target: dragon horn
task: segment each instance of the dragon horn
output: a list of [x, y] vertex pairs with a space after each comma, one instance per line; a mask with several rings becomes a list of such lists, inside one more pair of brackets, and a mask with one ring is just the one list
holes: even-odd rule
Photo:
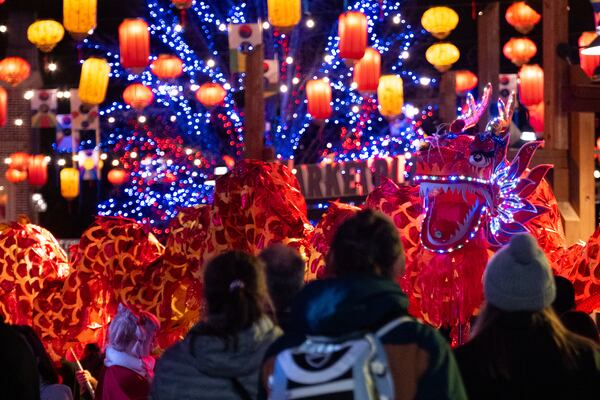
[[454, 133], [460, 133], [476, 125], [487, 108], [489, 103], [492, 91], [492, 86], [489, 82], [484, 88], [483, 95], [479, 104], [475, 100], [470, 93], [467, 97], [465, 107], [467, 110], [460, 115], [450, 126], [450, 131]]
[[500, 99], [498, 102], [498, 116], [490, 120], [486, 126], [485, 132], [491, 132], [494, 136], [498, 136], [504, 132], [508, 129], [512, 120], [513, 115], [515, 107], [515, 94], [513, 91], [509, 96], [506, 104]]

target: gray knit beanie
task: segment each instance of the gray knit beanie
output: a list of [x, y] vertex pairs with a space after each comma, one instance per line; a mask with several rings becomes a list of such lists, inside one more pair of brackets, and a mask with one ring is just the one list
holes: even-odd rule
[[498, 251], [489, 262], [484, 274], [484, 293], [488, 303], [504, 311], [537, 311], [551, 305], [556, 295], [556, 288], [549, 262], [538, 245], [535, 238], [528, 234], [519, 234], [514, 236], [506, 247]]

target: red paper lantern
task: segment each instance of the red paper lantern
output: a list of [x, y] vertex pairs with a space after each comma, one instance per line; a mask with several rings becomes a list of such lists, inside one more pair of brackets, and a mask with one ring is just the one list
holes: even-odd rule
[[10, 167], [11, 169], [15, 169], [21, 171], [26, 171], [29, 165], [30, 157], [30, 155], [26, 153], [22, 152], [17, 152], [10, 155]]
[[543, 69], [537, 64], [535, 65], [526, 65], [522, 66], [518, 74], [519, 82], [519, 91], [521, 103], [526, 106], [536, 105], [544, 100], [544, 76]]
[[220, 105], [224, 100], [228, 92], [220, 84], [214, 83], [204, 83], [200, 87], [196, 93], [196, 98], [200, 103], [206, 107], [214, 107]]
[[0, 80], [4, 81], [13, 86], [16, 86], [28, 78], [30, 74], [30, 66], [28, 62], [22, 58], [18, 57], [8, 57], [0, 61]]
[[507, 22], [522, 34], [528, 34], [541, 19], [541, 15], [523, 1], [512, 4], [507, 10], [505, 16]]
[[124, 90], [123, 94], [123, 98], [125, 103], [138, 110], [142, 110], [153, 102], [154, 96], [152, 90], [148, 87], [139, 83], [135, 83], [130, 85]]
[[186, 9], [190, 8], [193, 4], [193, 0], [172, 0], [172, 3], [176, 8], [181, 9]]
[[119, 168], [116, 168], [109, 171], [107, 176], [108, 180], [112, 185], [119, 186], [125, 183], [126, 183], [129, 178], [129, 174], [124, 170]]
[[582, 69], [589, 78], [593, 77], [596, 69], [600, 64], [600, 56], [582, 54], [581, 51], [582, 49], [587, 47], [598, 35], [594, 32], [583, 32], [578, 41], [580, 58], [580, 65]]
[[475, 88], [478, 83], [478, 79], [476, 75], [472, 72], [468, 70], [457, 70], [455, 76], [455, 90], [457, 94], [465, 93]]
[[7, 91], [2, 87], [0, 87], [0, 127], [2, 127], [6, 125], [7, 119]]
[[178, 77], [182, 74], [183, 70], [183, 62], [178, 57], [171, 55], [161, 54], [151, 65], [152, 73], [160, 79], [166, 80], [173, 79]]
[[354, 82], [356, 83], [358, 91], [368, 93], [377, 91], [378, 84], [381, 73], [381, 55], [375, 48], [367, 48], [365, 54], [355, 66], [354, 69]]
[[531, 126], [535, 132], [544, 132], [544, 103], [540, 102], [539, 104], [528, 107], [529, 115], [529, 122]]
[[10, 168], [6, 171], [5, 176], [8, 181], [12, 183], [19, 183], [25, 181], [27, 178], [27, 173], [24, 171], [19, 170], [12, 168]]
[[45, 155], [35, 155], [30, 157], [28, 169], [28, 181], [30, 185], [37, 186], [44, 186], [47, 181], [47, 163]]
[[528, 63], [535, 55], [537, 52], [537, 47], [534, 42], [527, 38], [512, 38], [503, 46], [503, 54], [514, 64], [519, 67], [524, 64]]
[[340, 15], [338, 27], [339, 45], [340, 57], [344, 59], [355, 60], [360, 60], [364, 55], [367, 47], [368, 39], [368, 27], [367, 18], [363, 13], [356, 11], [350, 11]]
[[322, 79], [317, 80], [311, 80], [307, 82], [306, 88], [306, 92], [308, 103], [308, 113], [315, 119], [327, 119], [332, 113], [331, 101], [332, 97], [332, 91], [329, 82]]
[[119, 27], [119, 40], [121, 64], [124, 68], [130, 69], [134, 73], [138, 74], [144, 70], [149, 63], [150, 51], [150, 36], [147, 23], [142, 19], [125, 19]]

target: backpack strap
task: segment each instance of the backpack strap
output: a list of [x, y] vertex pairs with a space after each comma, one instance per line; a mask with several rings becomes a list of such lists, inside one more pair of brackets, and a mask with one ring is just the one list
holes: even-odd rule
[[416, 321], [414, 319], [408, 316], [404, 316], [395, 319], [389, 322], [375, 332], [375, 336], [379, 339], [380, 339], [394, 329], [404, 323], [412, 321]]

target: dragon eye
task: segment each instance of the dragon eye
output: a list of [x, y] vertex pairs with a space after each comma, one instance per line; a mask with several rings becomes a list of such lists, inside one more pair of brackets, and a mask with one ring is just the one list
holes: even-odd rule
[[482, 153], [478, 152], [475, 152], [470, 155], [469, 160], [470, 164], [474, 166], [479, 168], [483, 168], [489, 165], [491, 159]]

